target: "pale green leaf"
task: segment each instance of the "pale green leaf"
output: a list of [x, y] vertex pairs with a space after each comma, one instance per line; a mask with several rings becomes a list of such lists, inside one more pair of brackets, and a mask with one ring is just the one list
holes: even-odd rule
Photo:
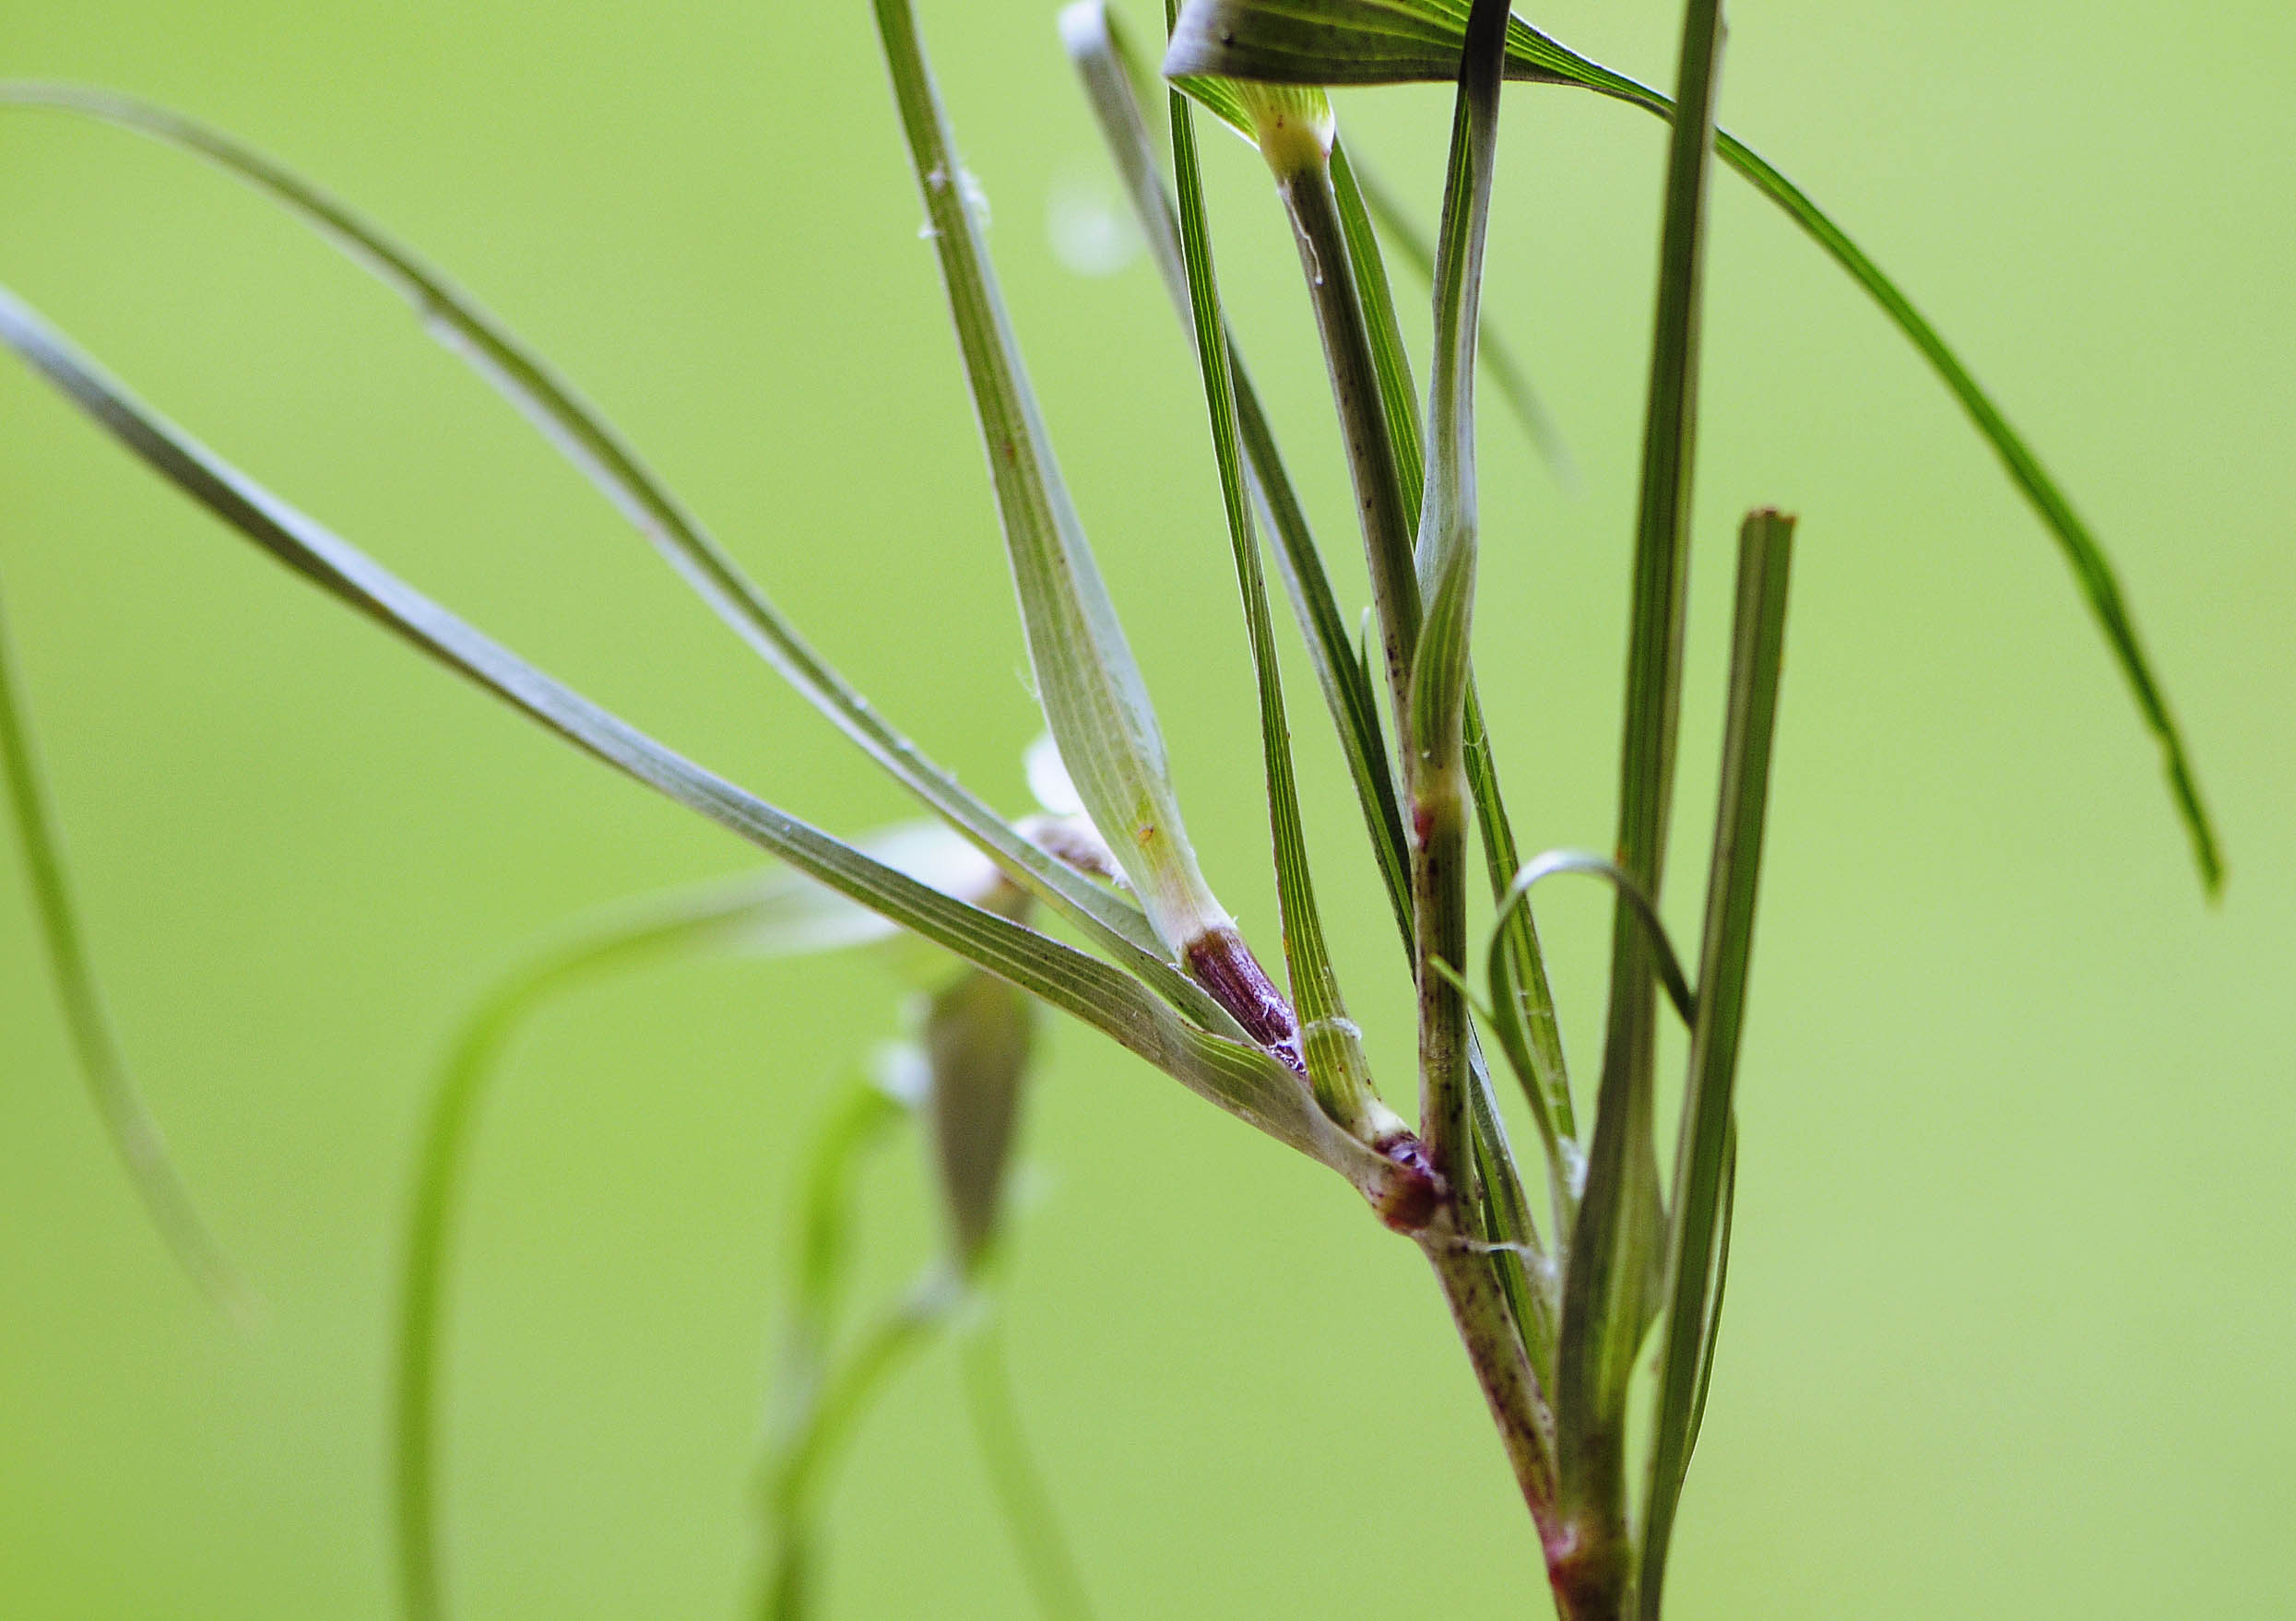
[[886, 771], [993, 858], [1024, 888], [1068, 916], [1121, 964], [1199, 1018], [1208, 1004], [1201, 992], [1166, 961], [1164, 945], [1138, 907], [1071, 870], [1028, 842], [893, 727], [813, 649], [716, 541], [598, 413], [501, 322], [408, 248], [306, 180], [227, 136], [159, 107], [110, 93], [70, 87], [0, 82], [0, 103], [65, 111], [111, 124], [199, 156], [290, 211], [408, 301], [432, 335], [529, 419], [580, 472], [629, 518], [724, 621]]
[[741, 836], [829, 887], [1099, 1029], [1201, 1094], [1338, 1171], [1376, 1201], [1392, 1182], [1395, 1168], [1329, 1122], [1291, 1072], [1266, 1052], [1190, 1023], [1137, 980], [1074, 949], [918, 882], [693, 764], [488, 639], [389, 574], [356, 549], [219, 459], [127, 394], [10, 295], [0, 291], [0, 336], [97, 422], [181, 490], [299, 574], [599, 760]]

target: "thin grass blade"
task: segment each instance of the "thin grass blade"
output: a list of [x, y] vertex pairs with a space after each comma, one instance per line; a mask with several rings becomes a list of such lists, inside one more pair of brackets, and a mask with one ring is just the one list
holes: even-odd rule
[[1153, 706], [1066, 489], [1013, 339], [909, 0], [876, 0], [875, 12], [889, 74], [928, 219], [983, 438], [1040, 698], [1048, 724], [1091, 815], [1118, 858], [1160, 938], [1263, 1045], [1280, 1047], [1292, 1037], [1290, 1016], [1206, 884], [1188, 839]]
[[1518, 906], [1527, 906], [1530, 891], [1540, 881], [1556, 874], [1571, 873], [1600, 877], [1615, 889], [1648, 937], [1660, 982], [1686, 1027], [1695, 1023], [1696, 999], [1654, 902], [1627, 873], [1605, 858], [1585, 851], [1558, 850], [1547, 852], [1523, 867], [1501, 898], [1489, 948], [1488, 969], [1495, 1001], [1502, 986], [1506, 960], [1502, 952], [1504, 914]]
[[[2185, 743], [2136, 630], [2113, 566], [2059, 485], [1956, 353], [1893, 281], [1815, 201], [1759, 154], [1725, 130], [1716, 132], [1715, 152], [1791, 218], [1869, 294], [1926, 360], [1994, 451], [2058, 545], [2162, 756], [2164, 773], [2205, 890], [2218, 894], [2225, 874], [2219, 838], [2198, 788]], [[1193, 84], [1196, 76], [1257, 77], [1322, 84], [1453, 79], [1467, 13], [1466, 0], [1338, 0], [1302, 18], [1266, 0], [1191, 0], [1166, 70]], [[1516, 18], [1509, 23], [1508, 77], [1580, 86], [1671, 121], [1674, 101], [1647, 85], [1603, 66]]]
[[1375, 1203], [1391, 1191], [1395, 1168], [1331, 1123], [1284, 1066], [1265, 1051], [1190, 1023], [1133, 977], [1056, 941], [934, 889], [803, 822], [684, 759], [473, 630], [309, 517], [223, 462], [126, 393], [10, 295], [0, 291], [0, 337], [98, 423], [182, 491], [297, 573], [596, 758], [707, 818], [906, 929], [1090, 1023], [1206, 1098], [1337, 1170]]
[[254, 1312], [254, 1296], [197, 1211], [124, 1058], [85, 942], [65, 862], [61, 824], [51, 809], [5, 621], [0, 614], [0, 774], [6, 776], [9, 810], [23, 856], [39, 928], [81, 1076], [102, 1128], [163, 1243], [203, 1295], [243, 1322]]
[[[1487, 315], [1480, 319], [1477, 362], [1516, 417], [1533, 448], [1559, 484], [1575, 491], [1580, 480], [1568, 446], [1521, 361]], [[1347, 208], [1347, 185], [1351, 183], [1380, 237], [1421, 279], [1432, 285], [1435, 270], [1435, 244], [1407, 208], [1359, 156], [1349, 154], [1350, 183], [1342, 183], [1343, 209]]]
[[0, 82], [0, 103], [77, 113], [141, 135], [203, 159], [280, 206], [408, 300], [432, 335], [518, 409], [648, 540], [727, 624], [882, 768], [995, 860], [1024, 888], [1067, 916], [1115, 959], [1180, 1006], [1201, 1013], [1203, 998], [1166, 958], [1165, 947], [1137, 905], [1071, 870], [1027, 841], [895, 728], [810, 645], [605, 419], [499, 320], [413, 251], [327, 194], [266, 156], [195, 121], [134, 99], [72, 87]]
[[[1577, 1568], [1555, 1573], [1558, 1591], [1580, 1589], [1614, 1605], [1633, 1591], [1624, 1459], [1629, 1385], [1651, 1307], [1663, 1236], [1652, 1127], [1656, 977], [1650, 939], [1623, 903], [1615, 920], [1607, 1027], [1598, 1110], [1584, 1192], [1567, 1268], [1556, 1406], [1567, 1511], [1584, 1542]], [[1617, 840], [1618, 864], [1654, 902], [1660, 895], [1677, 732], [1706, 205], [1722, 30], [1721, 0], [1688, 0], [1682, 34], [1679, 102], [1690, 114], [1675, 122], [1667, 173], [1632, 591]]]
[[1040, 1468], [1029, 1448], [1015, 1402], [1000, 1324], [993, 1314], [986, 1313], [963, 1335], [961, 1356], [968, 1409], [991, 1487], [1039, 1612], [1049, 1621], [1088, 1621], [1092, 1608], [1073, 1551], [1060, 1525]]
[[[620, 910], [518, 967], [483, 998], [458, 1033], [433, 1086], [422, 1136], [402, 1260], [394, 1366], [394, 1497], [402, 1606], [412, 1621], [432, 1621], [447, 1613], [440, 1529], [440, 1381], [444, 1360], [449, 1271], [471, 1140], [491, 1084], [513, 1039], [549, 1002], [597, 979], [692, 954], [734, 951], [775, 956], [844, 947], [885, 939], [893, 926], [832, 892], [784, 874], [682, 891]], [[827, 1254], [809, 1265], [820, 1294], [830, 1289], [838, 1268]]]
[[1639, 1594], [1643, 1621], [1657, 1621], [1670, 1532], [1700, 1411], [1718, 1307], [1718, 1243], [1733, 1183], [1734, 1091], [1745, 1011], [1777, 712], [1793, 521], [1773, 511], [1758, 511], [1746, 518], [1741, 536], [1732, 664], [1718, 811], [1701, 946], [1699, 1013], [1693, 1025], [1688, 1076], [1674, 1177], [1667, 1319], [1653, 1426]]
[[[1225, 336], [1250, 489], [1261, 521], [1275, 539], [1278, 564], [1344, 755], [1387, 893], [1406, 942], [1409, 938], [1409, 880], [1395, 782], [1379, 722], [1376, 684], [1359, 659], [1314, 537], [1231, 331]], [[1133, 92], [1140, 66], [1129, 58], [1104, 0], [1080, 0], [1061, 14], [1061, 34], [1177, 312], [1192, 333], [1192, 303], [1176, 205], [1164, 183], [1141, 103]]]
[[1174, 90], [1168, 109], [1189, 311], [1260, 704], [1264, 772], [1285, 955], [1309, 1079], [1327, 1115], [1368, 1141], [1384, 1123], [1372, 1118], [1374, 1094], [1368, 1066], [1330, 961], [1312, 881], [1296, 783], [1272, 614], [1248, 497], [1225, 325], [1220, 305], [1190, 106], [1186, 97]]

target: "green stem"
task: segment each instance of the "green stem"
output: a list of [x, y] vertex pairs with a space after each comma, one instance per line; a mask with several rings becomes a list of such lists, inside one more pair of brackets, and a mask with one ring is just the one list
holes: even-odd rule
[[1401, 753], [1408, 754], [1411, 663], [1420, 622], [1419, 590], [1413, 562], [1414, 527], [1404, 494], [1342, 221], [1328, 165], [1277, 174], [1279, 194], [1291, 219], [1320, 334], [1358, 507]]

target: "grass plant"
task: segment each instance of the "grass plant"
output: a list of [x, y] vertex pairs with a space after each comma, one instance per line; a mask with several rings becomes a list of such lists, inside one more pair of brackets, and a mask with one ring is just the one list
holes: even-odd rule
[[[278, 203], [412, 302], [427, 328], [528, 418], [740, 637], [932, 816], [923, 826], [860, 839], [829, 834], [680, 755], [452, 614], [147, 405], [15, 295], [0, 290], [0, 339], [134, 456], [287, 568], [600, 762], [731, 831], [779, 864], [764, 877], [641, 902], [556, 942], [483, 1000], [449, 1054], [418, 1161], [396, 1331], [394, 1525], [406, 1614], [452, 1614], [440, 1505], [443, 1378], [456, 1227], [487, 1083], [526, 1019], [551, 998], [600, 976], [707, 952], [763, 955], [923, 941], [894, 964], [913, 1001], [912, 1036], [853, 1083], [814, 1146], [801, 1199], [760, 1480], [761, 1615], [814, 1614], [824, 1481], [875, 1390], [934, 1333], [964, 1338], [971, 1408], [1016, 1555], [1046, 1615], [1088, 1615], [1087, 1587], [1024, 1437], [994, 1326], [1013, 1130], [1037, 1056], [1036, 1010], [1061, 1011], [1339, 1178], [1424, 1258], [1480, 1387], [1565, 1621], [1653, 1621], [1716, 1355], [1737, 1173], [1736, 1092], [1784, 657], [1794, 519], [1757, 508], [1740, 528], [1718, 798], [1696, 956], [1679, 952], [1661, 919], [1680, 739], [1709, 194], [1726, 167], [1775, 203], [1867, 292], [1937, 373], [2061, 550], [2154, 740], [2204, 887], [2218, 890], [2224, 867], [2185, 748], [2102, 550], [2035, 455], [1915, 306], [1808, 196], [1714, 121], [1726, 33], [1722, 0], [1686, 0], [1671, 97], [1588, 61], [1488, 0], [1167, 0], [1160, 77], [1103, 0], [1070, 6], [1059, 30], [1197, 365], [1210, 455], [1194, 475], [1218, 490], [1253, 683], [1282, 959], [1257, 958], [1192, 846], [1159, 720], [1037, 407], [911, 0], [871, 0], [887, 71], [978, 427], [1048, 741], [1032, 763], [1040, 809], [1007, 818], [958, 783], [834, 670], [595, 407], [441, 271], [350, 208], [244, 144], [174, 113], [99, 89], [0, 84], [0, 104], [92, 118], [197, 155]], [[1609, 852], [1522, 854], [1473, 669], [1478, 626], [1510, 622], [1508, 604], [1479, 604], [1478, 377], [1498, 387], [1535, 451], [1564, 470], [1568, 456], [1522, 365], [1488, 329], [1482, 297], [1504, 109], [1554, 87], [1580, 87], [1670, 120], [1632, 570], [1615, 837]], [[1361, 640], [1223, 305], [1198, 130], [1225, 125], [1258, 147], [1294, 237], [1345, 456], [1369, 590]], [[1338, 747], [1403, 954], [1415, 1017], [1415, 1107], [1408, 1119], [1376, 1076], [1334, 963], [1308, 847], [1270, 559]], [[241, 1292], [170, 1165], [111, 1035], [73, 905], [18, 684], [0, 644], [0, 755], [54, 975], [98, 1110], [165, 1239], [212, 1294]], [[915, 1285], [858, 1330], [841, 1333], [858, 1160], [908, 1119], [929, 1140], [944, 1239]], [[1542, 878], [1596, 875], [1617, 892], [1600, 1065], [1574, 1086], [1530, 899]], [[1439, 188], [1390, 188], [1347, 148], [1328, 88], [1413, 80], [1452, 86], [1452, 136]], [[1401, 333], [1389, 251], [1428, 282], [1433, 341], [1416, 367]], [[1679, 1089], [1660, 1076], [1660, 1019], [1672, 1012], [1688, 1032]], [[1470, 928], [1478, 881], [1496, 906], [1487, 933]], [[1537, 1139], [1517, 1149], [1510, 1110]]]

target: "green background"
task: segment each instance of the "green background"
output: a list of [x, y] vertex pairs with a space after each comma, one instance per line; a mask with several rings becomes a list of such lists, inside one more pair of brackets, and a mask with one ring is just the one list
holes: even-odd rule
[[[1678, 874], [1668, 905], [1690, 927], [1710, 812], [1734, 516], [1757, 501], [1804, 515], [1742, 1117], [1745, 1152], [1732, 1278], [1712, 1398], [1670, 1591], [1682, 1616], [2245, 1615], [2274, 1613], [2296, 1581], [2296, 16], [2284, 3], [1744, 0], [1734, 7], [1723, 117], [1826, 203], [1934, 316], [2091, 515], [2125, 578], [2227, 836], [2231, 886], [2221, 907], [2201, 902], [2150, 749], [2044, 535], [1922, 364], [1877, 313], [1768, 205], [1717, 181]], [[592, 903], [729, 870], [743, 847], [608, 775], [357, 622], [188, 508], [10, 364], [0, 365], [0, 569], [94, 941], [128, 1047], [183, 1167], [268, 1309], [251, 1333], [203, 1309], [144, 1224], [81, 1096], [18, 868], [0, 859], [0, 1609], [11, 1617], [377, 1615], [388, 1612], [384, 1391], [397, 1227], [427, 1071], [456, 1018], [537, 933]], [[601, 401], [820, 644], [900, 723], [995, 801], [1024, 806], [1016, 755], [1033, 733], [1024, 663], [957, 365], [861, 0], [823, 6], [14, 0], [0, 10], [0, 69], [146, 93], [222, 124], [315, 175], [444, 263]], [[1056, 1028], [1026, 1148], [1028, 1203], [1009, 1299], [1024, 1411], [1107, 1615], [1541, 1614], [1534, 1544], [1435, 1295], [1408, 1250], [1335, 1184], [1072, 1025]], [[869, 961], [713, 965], [615, 983], [553, 1012], [521, 1047], [486, 1124], [462, 1260], [450, 1383], [448, 1519], [460, 1613], [482, 1616], [728, 1615], [749, 1591], [756, 1538], [746, 1483], [794, 1172], [834, 1082], [893, 1026], [894, 980]], [[327, 250], [229, 183], [154, 147], [48, 113], [0, 112], [0, 276], [204, 439], [551, 669], [683, 749], [827, 826], [858, 831], [907, 813], [872, 770], [725, 634], [590, 492], [403, 311]], [[1047, 244], [1047, 197], [1095, 188], [1106, 172], [1043, 0], [942, 0], [925, 14], [960, 134], [996, 212], [992, 240], [1071, 479], [1158, 697], [1199, 844], [1227, 904], [1273, 943], [1249, 679], [1191, 371], [1153, 277], [1139, 262], [1112, 277], [1064, 269]], [[1609, 836], [1625, 576], [1662, 159], [1655, 121], [1572, 91], [1509, 94], [1487, 305], [1528, 355], [1578, 454], [1584, 491], [1569, 494], [1487, 421], [1481, 661], [1519, 827], [1533, 848]], [[872, 1416], [834, 1496], [831, 1614], [1001, 1616], [1025, 1612], [942, 1353]], [[1352, 596], [1348, 502], [1295, 259], [1255, 160], [1225, 140], [1208, 147], [1227, 290]], [[1312, 684], [1293, 681], [1313, 834], [1342, 967], [1391, 1094], [1409, 1093], [1406, 989]], [[1340, 103], [1363, 149], [1432, 211], [1449, 98], [1430, 89], [1357, 92]], [[1581, 1069], [1592, 1067], [1607, 902], [1571, 885], [1542, 903]], [[1533, 15], [1599, 58], [1672, 80], [1674, 8], [1567, 0]], [[870, 1182], [866, 1274], [889, 1293], [926, 1251], [931, 1215], [912, 1160], [889, 1155]]]

